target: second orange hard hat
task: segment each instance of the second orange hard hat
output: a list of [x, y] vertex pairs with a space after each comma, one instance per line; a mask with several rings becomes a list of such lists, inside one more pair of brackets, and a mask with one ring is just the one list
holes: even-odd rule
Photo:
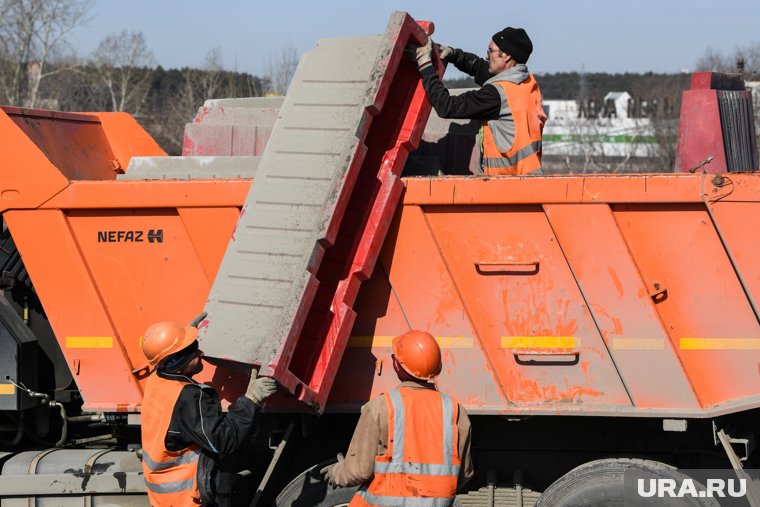
[[401, 367], [413, 377], [424, 380], [430, 380], [440, 374], [442, 368], [440, 347], [434, 337], [425, 331], [412, 330], [393, 339], [392, 346], [394, 356]]
[[184, 327], [172, 322], [159, 322], [149, 327], [146, 331], [143, 338], [142, 348], [145, 355], [149, 362], [153, 366], [157, 366], [168, 357], [173, 354], [182, 350], [192, 344], [197, 338], [198, 330], [194, 327], [190, 326]]

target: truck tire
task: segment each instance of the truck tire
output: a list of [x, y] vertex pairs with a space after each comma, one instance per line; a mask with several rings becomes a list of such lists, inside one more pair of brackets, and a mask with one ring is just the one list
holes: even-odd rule
[[639, 459], [619, 459], [606, 459], [589, 462], [577, 467], [555, 481], [541, 496], [535, 507], [569, 507], [584, 506], [593, 507], [624, 506], [652, 506], [657, 505], [671, 507], [718, 507], [718, 503], [714, 499], [685, 497], [681, 498], [624, 498], [624, 474], [628, 471], [638, 471], [647, 477], [670, 478], [679, 481], [687, 477], [675, 468], [659, 462]]
[[337, 488], [327, 484], [320, 473], [321, 468], [336, 461], [332, 460], [311, 467], [296, 477], [279, 493], [274, 503], [274, 507], [304, 507], [308, 506], [323, 507], [340, 507], [347, 506], [357, 490], [358, 486], [346, 488]]

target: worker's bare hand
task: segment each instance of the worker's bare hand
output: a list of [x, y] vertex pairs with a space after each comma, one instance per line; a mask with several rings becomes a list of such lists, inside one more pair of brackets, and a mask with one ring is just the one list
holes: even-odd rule
[[256, 370], [252, 370], [251, 377], [246, 392], [244, 396], [250, 399], [255, 403], [261, 405], [266, 399], [277, 391], [277, 383], [273, 378], [267, 377], [258, 377]]

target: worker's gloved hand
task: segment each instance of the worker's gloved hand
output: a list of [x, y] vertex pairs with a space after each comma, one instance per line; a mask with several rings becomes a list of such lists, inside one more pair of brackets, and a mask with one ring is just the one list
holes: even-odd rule
[[320, 474], [322, 475], [324, 479], [329, 485], [334, 487], [336, 486], [333, 475], [333, 470], [335, 466], [343, 461], [344, 457], [341, 453], [337, 453], [337, 462], [324, 467], [320, 470]]
[[406, 55], [415, 59], [419, 70], [427, 65], [432, 64], [432, 42], [431, 38], [428, 38], [427, 43], [423, 46], [419, 46], [415, 44], [411, 43], [408, 44], [405, 50]]
[[444, 61], [448, 61], [447, 58], [453, 54], [453, 51], [451, 47], [441, 44], [437, 44], [438, 43], [435, 44], [439, 52], [440, 58]]
[[277, 383], [273, 378], [267, 377], [258, 377], [258, 372], [254, 369], [251, 373], [251, 377], [246, 391], [244, 396], [250, 399], [256, 404], [261, 405], [266, 399], [277, 391]]
[[203, 320], [207, 317], [207, 313], [206, 311], [202, 311], [194, 317], [192, 321], [189, 324], [190, 327], [193, 327], [198, 328], [198, 327]]

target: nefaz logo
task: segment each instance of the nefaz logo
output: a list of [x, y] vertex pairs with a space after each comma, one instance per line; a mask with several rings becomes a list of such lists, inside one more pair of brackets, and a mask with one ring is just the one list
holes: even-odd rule
[[142, 243], [147, 241], [149, 243], [163, 243], [163, 229], [149, 229], [148, 231], [136, 230], [126, 230], [98, 231], [98, 243]]

